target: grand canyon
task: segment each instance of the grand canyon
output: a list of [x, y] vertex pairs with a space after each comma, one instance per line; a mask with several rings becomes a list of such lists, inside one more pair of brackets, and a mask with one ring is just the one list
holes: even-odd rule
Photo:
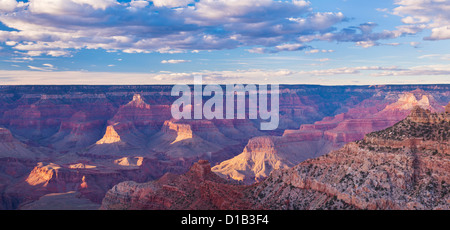
[[84, 86], [80, 85], [48, 86], [0, 86], [0, 209], [18, 209], [25, 210], [60, 209], [103, 210], [118, 209], [195, 210], [216, 209], [229, 210], [352, 209], [450, 209], [450, 144], [450, 85], [431, 85], [320, 86], [316, 85], [280, 85], [280, 120], [278, 129], [264, 132], [259, 129], [261, 120], [242, 119], [222, 120], [174, 120], [171, 114], [171, 105], [178, 98], [171, 96], [171, 85]]

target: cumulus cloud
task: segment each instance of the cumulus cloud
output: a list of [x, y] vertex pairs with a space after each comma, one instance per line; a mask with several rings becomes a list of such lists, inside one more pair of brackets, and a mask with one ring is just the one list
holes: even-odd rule
[[415, 30], [420, 29], [430, 29], [431, 33], [429, 37], [425, 37], [426, 40], [437, 40], [450, 39], [450, 27], [448, 26], [450, 23], [450, 0], [396, 0], [395, 4], [399, 6], [393, 10], [393, 14], [403, 17], [402, 22], [408, 25], [406, 26]]
[[380, 40], [394, 39], [404, 35], [415, 34], [429, 28], [432, 34], [425, 39], [434, 40], [450, 38], [449, 25], [450, 21], [449, 0], [395, 0], [396, 8], [391, 12], [402, 17], [403, 25], [398, 26], [393, 30], [374, 31], [378, 24], [373, 21], [337, 30], [337, 25], [347, 19], [342, 12], [317, 12], [309, 1], [299, 0], [284, 1], [272, 0], [134, 0], [125, 2], [114, 0], [30, 0], [26, 2], [18, 2], [14, 0], [0, 0], [0, 22], [11, 29], [0, 31], [0, 43], [7, 42], [15, 51], [30, 56], [48, 55], [53, 56], [70, 56], [72, 52], [83, 49], [103, 49], [107, 51], [121, 51], [127, 53], [180, 53], [192, 51], [232, 49], [240, 47], [248, 47], [248, 52], [259, 53], [271, 53], [302, 50], [309, 47], [308, 43], [313, 41], [352, 42], [359, 46], [366, 48], [384, 44]]
[[7, 31], [0, 30], [0, 42], [15, 42], [12, 48], [23, 54], [31, 56], [49, 55], [54, 56], [69, 56], [72, 52], [82, 49], [103, 49], [109, 51], [122, 51], [128, 53], [148, 53], [152, 52], [173, 53], [207, 50], [232, 49], [245, 46], [252, 47], [258, 46], [267, 48], [273, 52], [301, 50], [305, 45], [299, 40], [302, 36], [319, 35], [335, 30], [334, 26], [344, 20], [345, 16], [339, 12], [315, 12], [308, 1], [297, 0], [287, 1], [265, 0], [156, 0], [152, 1], [134, 0], [127, 2], [119, 2], [115, 0], [31, 0], [19, 3], [14, 0], [0, 0], [0, 22], [12, 29]]
[[18, 4], [15, 0], [0, 0], [0, 12], [10, 12], [15, 10]]

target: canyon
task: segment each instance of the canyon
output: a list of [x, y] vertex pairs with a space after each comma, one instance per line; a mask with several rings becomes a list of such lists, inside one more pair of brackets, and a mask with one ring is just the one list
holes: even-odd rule
[[367, 134], [362, 140], [349, 143], [339, 149], [323, 156], [305, 161], [291, 168], [275, 170], [266, 179], [252, 185], [235, 185], [212, 173], [208, 162], [203, 160], [195, 163], [185, 175], [167, 174], [158, 180], [145, 183], [123, 182], [109, 190], [102, 203], [101, 209], [116, 210], [144, 209], [161, 210], [228, 210], [232, 209], [245, 210], [317, 210], [321, 209], [378, 210], [448, 210], [450, 206], [450, 103], [444, 112], [434, 113], [419, 106], [415, 106], [407, 117], [394, 125], [385, 129]]
[[[269, 131], [259, 130], [261, 120], [238, 119], [228, 120], [176, 120], [171, 117], [170, 106], [177, 98], [170, 95], [171, 86], [155, 86], [0, 86], [0, 209], [45, 209], [45, 203], [58, 204], [65, 199], [76, 208], [80, 205], [89, 209], [96, 207], [113, 195], [112, 191], [137, 190], [148, 185], [152, 190], [142, 188], [162, 203], [152, 206], [135, 207], [136, 209], [149, 208], [174, 209], [182, 208], [243, 209], [255, 201], [247, 200], [230, 205], [230, 201], [249, 194], [249, 190], [243, 185], [254, 186], [268, 181], [274, 174], [295, 168], [303, 162], [318, 159], [331, 151], [339, 150], [348, 143], [364, 139], [367, 134], [387, 128], [406, 118], [417, 105], [434, 113], [442, 113], [450, 100], [450, 85], [378, 86], [322, 86], [290, 85], [280, 86], [280, 124], [277, 130]], [[177, 189], [189, 195], [198, 190], [203, 191], [197, 207], [177, 202], [165, 205], [171, 198], [164, 198], [165, 190], [178, 194], [174, 189], [185, 184], [178, 176], [184, 176], [196, 186], [194, 190], [182, 187]], [[222, 201], [201, 204], [201, 197], [211, 196]], [[199, 167], [209, 176], [197, 178]], [[220, 193], [223, 186], [231, 193], [227, 194]], [[265, 208], [258, 203], [257, 208]]]

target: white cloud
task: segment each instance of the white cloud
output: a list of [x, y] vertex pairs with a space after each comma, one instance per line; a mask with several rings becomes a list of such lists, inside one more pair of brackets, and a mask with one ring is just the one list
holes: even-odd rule
[[415, 28], [419, 27], [423, 29], [427, 28], [431, 30], [431, 35], [424, 39], [431, 40], [439, 40], [450, 39], [450, 27], [448, 26], [450, 23], [450, 0], [396, 0], [395, 4], [399, 6], [393, 10], [393, 14], [403, 17], [402, 22], [408, 25], [408, 27]]
[[53, 71], [57, 68], [51, 64], [46, 63], [40, 66], [27, 66], [31, 70], [38, 70], [36, 71], [12, 71], [0, 70], [0, 79], [2, 79], [2, 84], [10, 85], [33, 84], [46, 84], [50, 85], [73, 84], [114, 84], [122, 85], [143, 84], [156, 84], [160, 83], [169, 84], [192, 84], [194, 75], [202, 75], [204, 84], [208, 84], [212, 83], [219, 84], [242, 83], [269, 84], [273, 83], [284, 84], [313, 84], [332, 85], [355, 84], [351, 78], [341, 78], [340, 75], [351, 76], [359, 76], [357, 84], [401, 84], [422, 82], [423, 84], [434, 83], [450, 84], [450, 78], [446, 77], [450, 74], [450, 65], [441, 65], [419, 66], [407, 68], [402, 68], [395, 66], [367, 66], [345, 67], [304, 71], [296, 71], [285, 69], [274, 70], [258, 69], [227, 71], [172, 72], [168, 71], [163, 71], [156, 73], [128, 73], [106, 72], [68, 71]]
[[257, 47], [250, 49], [245, 50], [250, 53], [264, 54], [265, 53], [276, 53], [284, 51], [297, 51], [305, 49], [309, 47], [309, 46], [303, 44], [297, 43], [286, 43], [288, 44], [283, 44], [275, 46], [274, 48], [269, 48]]
[[13, 46], [17, 44], [17, 42], [13, 41], [6, 41], [5, 44], [9, 46]]
[[152, 0], [153, 4], [157, 7], [176, 7], [187, 6], [188, 4], [193, 2], [193, 0]]
[[324, 53], [332, 53], [336, 51], [332, 50], [328, 50], [322, 49], [323, 50], [317, 49], [312, 49], [307, 51], [304, 53], [309, 54]]
[[52, 71], [57, 69], [51, 64], [42, 64], [42, 67], [39, 67], [28, 65], [28, 68], [32, 70], [43, 71], [47, 72], [48, 71]]
[[165, 60], [161, 61], [161, 63], [166, 64], [176, 64], [183, 63], [192, 62], [189, 60], [176, 60], [170, 59], [172, 60]]
[[356, 42], [356, 45], [364, 48], [367, 48], [379, 45], [379, 43], [372, 41], [360, 41]]
[[[274, 52], [302, 49], [299, 41], [303, 35], [320, 34], [333, 30], [334, 25], [344, 20], [344, 15], [339, 12], [314, 12], [309, 2], [300, 0], [288, 1], [264, 0], [204, 0], [200, 1], [184, 0], [162, 0], [154, 1], [134, 0], [128, 3], [119, 3], [115, 0], [31, 0], [27, 3], [13, 4], [7, 10], [14, 10], [13, 14], [0, 13], [0, 22], [15, 31], [0, 31], [0, 42], [17, 42], [12, 48], [30, 56], [48, 55], [53, 56], [66, 56], [81, 49], [103, 49], [107, 51], [122, 51], [128, 53], [148, 53], [152, 52], [169, 53], [181, 53], [191, 51], [230, 49], [246, 46], [263, 46]], [[9, 3], [17, 3], [13, 0], [0, 0]], [[1, 6], [6, 9], [6, 4]]]
[[0, 12], [10, 12], [15, 10], [18, 4], [15, 0], [0, 0]]
[[447, 76], [450, 75], [450, 65], [429, 65], [425, 66], [418, 66], [407, 69], [395, 71], [386, 71], [378, 73], [374, 73], [373, 76], [446, 76], [446, 78], [448, 78]]
[[104, 10], [108, 7], [118, 4], [115, 0], [70, 0], [78, 4], [83, 5], [88, 5], [94, 8], [95, 9], [100, 9]]
[[149, 4], [149, 2], [147, 1], [137, 0], [133, 0], [129, 3], [130, 5], [130, 7], [135, 8], [144, 8], [148, 6]]
[[[16, 51], [31, 56], [47, 55], [52, 56], [70, 56], [72, 52], [83, 49], [103, 49], [109, 52], [118, 51], [129, 53], [182, 53], [194, 51], [232, 49], [240, 47], [248, 47], [248, 52], [259, 53], [271, 53], [302, 50], [309, 47], [308, 43], [314, 41], [352, 42], [359, 46], [366, 48], [384, 44], [380, 40], [394, 39], [409, 34], [415, 34], [429, 28], [432, 34], [425, 39], [436, 40], [450, 38], [449, 28], [450, 18], [449, 0], [395, 0], [396, 8], [391, 12], [402, 17], [404, 24], [391, 31], [387, 30], [374, 33], [377, 23], [369, 22], [337, 30], [335, 25], [347, 20], [342, 12], [317, 12], [309, 1], [296, 0], [290, 1], [266, 0], [156, 0], [152, 1], [136, 0], [126, 3], [120, 3], [115, 0], [31, 0], [27, 3], [18, 3], [14, 0], [0, 0], [0, 22], [15, 31], [0, 31], [0, 42], [7, 42]], [[322, 51], [309, 50], [307, 54], [318, 53]], [[378, 11], [387, 12], [386, 8]]]
[[327, 76], [342, 75], [347, 74], [345, 75], [358, 74], [362, 71], [374, 71], [387, 70], [396, 71], [401, 70], [396, 66], [387, 67], [375, 66], [362, 66], [358, 67], [345, 67], [330, 69], [315, 70], [309, 71], [301, 71], [297, 73], [303, 75], [323, 76]]
[[283, 45], [279, 45], [275, 47], [277, 51], [293, 51], [302, 50], [306, 48], [306, 47], [308, 47], [303, 44], [281, 44]]
[[432, 59], [443, 60], [450, 61], [450, 54], [430, 54], [426, 55], [423, 55], [417, 58], [422, 59]]
[[34, 59], [30, 57], [15, 57], [13, 58], [9, 59], [11, 60], [4, 60], [7, 62], [20, 63], [27, 62], [35, 60]]
[[412, 47], [417, 48], [419, 47], [421, 43], [419, 42], [411, 42], [409, 43]]

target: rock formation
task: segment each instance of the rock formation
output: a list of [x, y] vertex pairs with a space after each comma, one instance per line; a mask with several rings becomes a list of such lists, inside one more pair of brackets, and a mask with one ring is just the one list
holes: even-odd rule
[[141, 132], [147, 135], [152, 135], [159, 131], [164, 121], [171, 118], [170, 105], [150, 105], [146, 103], [140, 94], [134, 94], [132, 101], [120, 107], [117, 112], [114, 116], [109, 122], [111, 124], [121, 122], [130, 122]]
[[[382, 129], [397, 122], [407, 116], [409, 108], [419, 105], [434, 112], [443, 110], [450, 98], [448, 85], [382, 86], [341, 86], [331, 87], [294, 85], [280, 86], [280, 129], [268, 132], [258, 130], [260, 120], [243, 120], [179, 121], [171, 120], [170, 107], [176, 98], [171, 96], [171, 86], [153, 85], [149, 86], [0, 86], [0, 138], [0, 209], [15, 209], [51, 193], [67, 193], [73, 191], [93, 202], [100, 203], [106, 192], [119, 182], [131, 180], [141, 182], [158, 179], [167, 172], [184, 174], [193, 163], [203, 159], [209, 160], [213, 166], [220, 165], [222, 176], [235, 175], [246, 183], [264, 180], [273, 168], [289, 167], [307, 159], [317, 157], [350, 141], [363, 138], [365, 133]], [[54, 197], [73, 199], [68, 194]], [[428, 133], [432, 137], [442, 131]], [[416, 129], [421, 130], [424, 126], [418, 125]], [[231, 160], [239, 154], [238, 160]], [[442, 145], [435, 146], [441, 149]]]
[[211, 160], [221, 154], [222, 154], [221, 159], [228, 157], [230, 156], [223, 152], [227, 147], [232, 147], [240, 144], [236, 141], [228, 138], [220, 132], [213, 122], [205, 120], [171, 120], [165, 122], [160, 132], [154, 135], [149, 143], [151, 150], [155, 152], [162, 153], [172, 158], [177, 158], [181, 157], [186, 158], [201, 158]]
[[[243, 152], [234, 158], [224, 161], [211, 169], [217, 174], [227, 179], [231, 179], [242, 182], [245, 184], [251, 184], [263, 180], [269, 175], [272, 170], [284, 169], [289, 168], [305, 160], [320, 156], [332, 149], [332, 143], [319, 138], [315, 140], [310, 135], [302, 137], [274, 137], [272, 136], [252, 138], [245, 147]], [[317, 146], [321, 146], [320, 150]]]
[[149, 210], [224, 210], [247, 209], [257, 209], [257, 206], [250, 206], [250, 203], [245, 199], [243, 189], [246, 187], [229, 184], [227, 182], [211, 172], [211, 167], [209, 162], [203, 160], [194, 164], [186, 174], [182, 175], [166, 174], [158, 180], [141, 184], [130, 181], [120, 183], [109, 190], [102, 202], [101, 209], [116, 210], [144, 209]]
[[368, 134], [363, 140], [348, 144], [339, 150], [318, 158], [306, 161], [290, 169], [274, 171], [269, 178], [254, 187], [253, 194], [256, 204], [261, 204], [270, 209], [450, 209], [450, 146], [449, 142], [450, 122], [450, 115], [442, 113], [436, 113], [416, 107], [408, 117], [395, 125], [384, 130]]
[[[213, 171], [230, 179], [241, 181], [246, 184], [250, 184], [263, 179], [268, 176], [273, 169], [278, 169], [291, 167], [307, 159], [317, 157], [337, 149], [350, 142], [363, 139], [364, 135], [374, 131], [382, 130], [392, 125], [405, 118], [411, 110], [415, 111], [415, 108], [431, 108], [434, 112], [443, 109], [433, 98], [433, 96], [422, 90], [417, 90], [401, 94], [397, 97], [393, 97], [390, 101], [384, 98], [380, 100], [369, 99], [362, 102], [349, 110], [345, 113], [339, 114], [334, 117], [328, 117], [313, 124], [309, 124], [301, 125], [300, 130], [285, 130], [282, 137], [252, 138], [241, 154], [231, 159], [225, 161], [214, 167]], [[251, 146], [258, 146], [256, 149]], [[421, 98], [417, 101], [416, 97]]]

